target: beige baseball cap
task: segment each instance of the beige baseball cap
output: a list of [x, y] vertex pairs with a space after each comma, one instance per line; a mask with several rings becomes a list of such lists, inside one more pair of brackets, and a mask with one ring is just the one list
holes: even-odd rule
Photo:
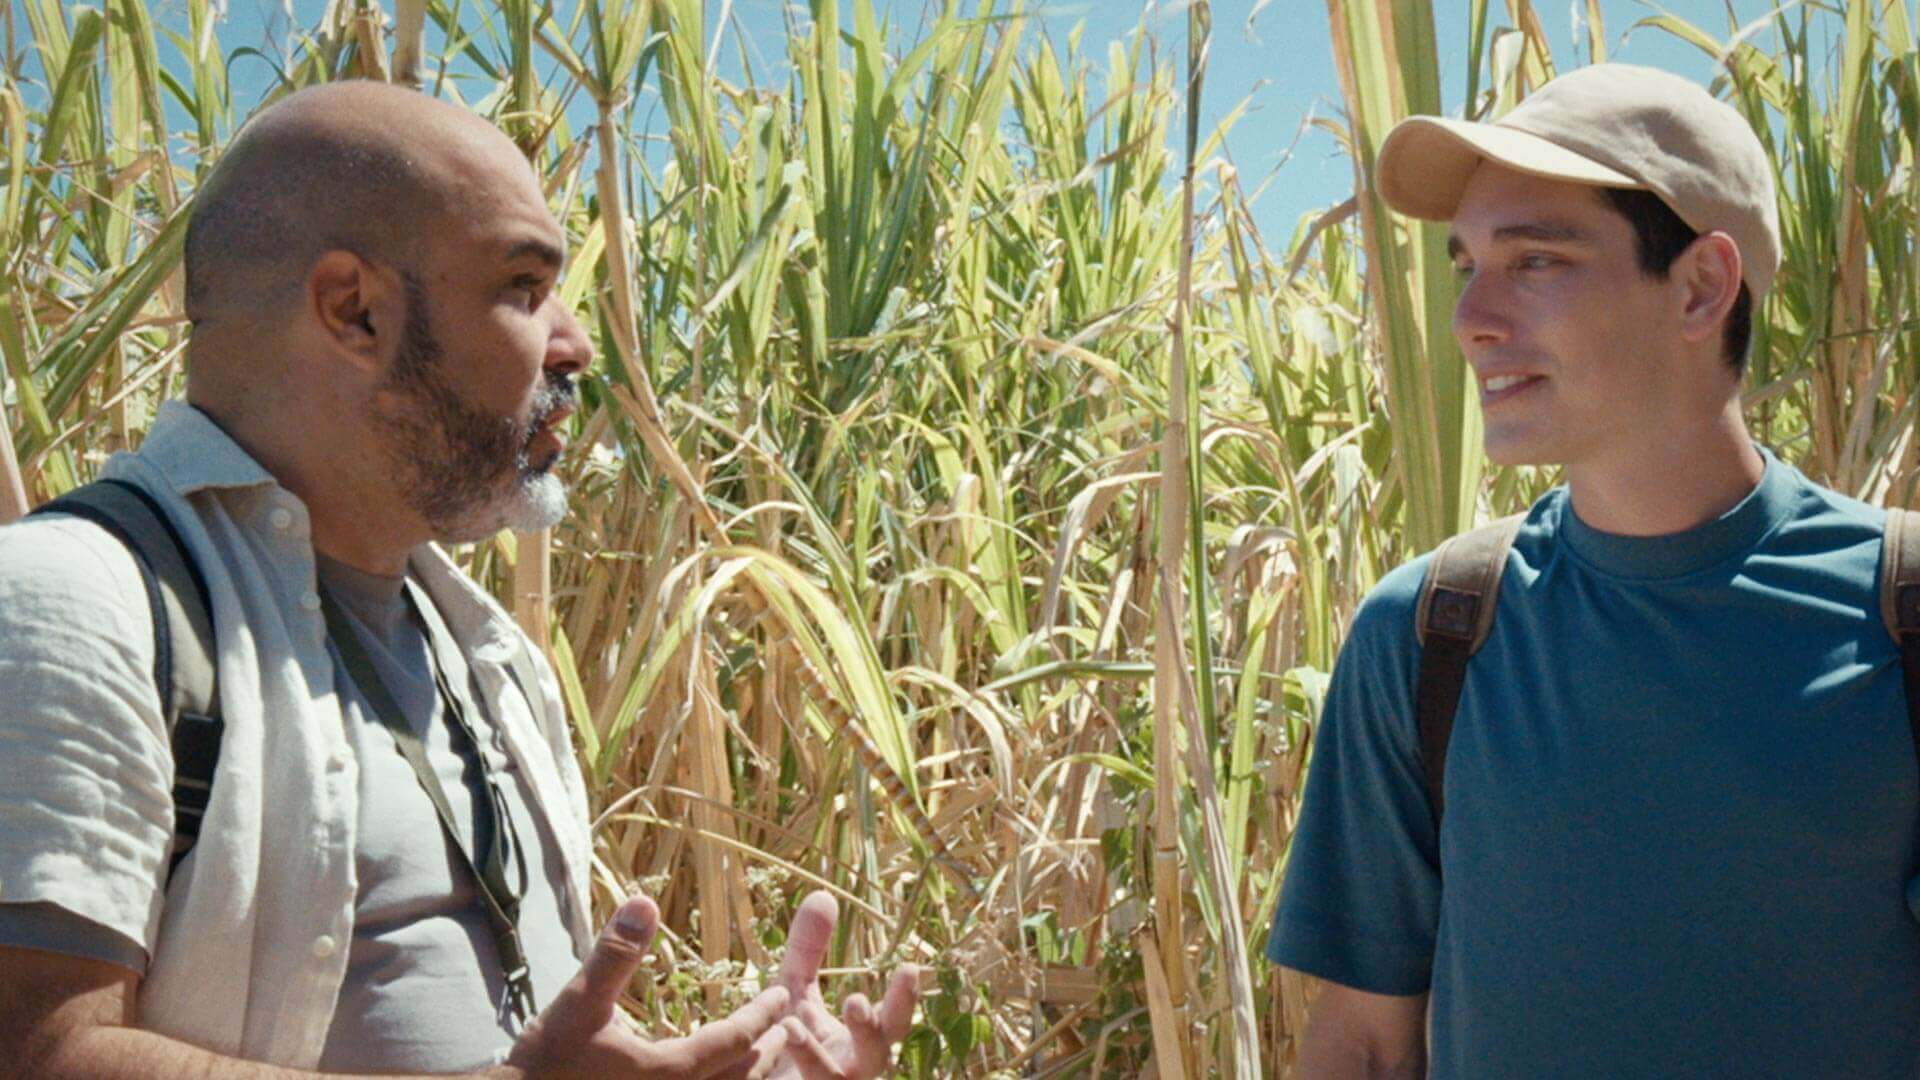
[[1388, 205], [1411, 218], [1449, 221], [1475, 168], [1485, 159], [1522, 172], [1588, 185], [1650, 190], [1697, 232], [1724, 231], [1741, 252], [1744, 279], [1756, 300], [1769, 289], [1781, 259], [1772, 166], [1752, 129], [1739, 113], [1687, 79], [1649, 67], [1606, 62], [1580, 69], [1550, 81], [1497, 121], [1482, 123], [1427, 116], [1409, 118], [1394, 127], [1380, 149], [1376, 167], [1377, 188]]

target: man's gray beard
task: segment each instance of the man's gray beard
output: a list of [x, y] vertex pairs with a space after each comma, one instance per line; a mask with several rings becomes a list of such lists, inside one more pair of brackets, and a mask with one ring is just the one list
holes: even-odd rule
[[443, 351], [431, 328], [425, 289], [411, 273], [405, 279], [407, 310], [403, 340], [385, 389], [405, 403], [399, 410], [381, 410], [379, 417], [391, 435], [390, 453], [408, 506], [421, 516], [443, 543], [466, 543], [484, 539], [505, 528], [530, 532], [555, 526], [567, 513], [565, 484], [549, 471], [554, 463], [535, 468], [528, 456], [531, 440], [552, 414], [573, 401], [572, 382], [565, 376], [549, 372], [536, 396], [528, 424], [484, 412], [466, 401], [446, 380], [442, 369]]
[[518, 474], [513, 488], [507, 495], [493, 502], [474, 507], [469, 516], [434, 522], [436, 534], [442, 542], [458, 544], [484, 540], [504, 528], [520, 532], [532, 532], [553, 527], [565, 517], [568, 508], [566, 489], [561, 479], [548, 471]]

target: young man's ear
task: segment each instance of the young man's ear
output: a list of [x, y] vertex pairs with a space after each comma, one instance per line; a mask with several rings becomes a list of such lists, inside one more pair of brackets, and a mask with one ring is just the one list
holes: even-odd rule
[[347, 250], [335, 249], [318, 256], [306, 278], [305, 298], [310, 316], [317, 322], [322, 338], [333, 345], [335, 354], [348, 363], [371, 374], [386, 370], [404, 329], [405, 293], [399, 275]]
[[1742, 282], [1743, 267], [1738, 247], [1725, 232], [1715, 231], [1701, 235], [1675, 259], [1668, 278], [1678, 286], [1682, 307], [1680, 315], [1682, 336], [1686, 341], [1719, 343], [1725, 322], [1738, 297]]

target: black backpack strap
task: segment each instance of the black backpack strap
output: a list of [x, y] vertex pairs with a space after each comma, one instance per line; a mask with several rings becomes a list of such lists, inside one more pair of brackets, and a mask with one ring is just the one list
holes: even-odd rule
[[1429, 564], [1418, 603], [1416, 624], [1421, 650], [1416, 698], [1416, 711], [1423, 777], [1437, 828], [1443, 811], [1444, 773], [1449, 742], [1469, 660], [1490, 634], [1507, 557], [1524, 515], [1515, 515], [1453, 537], [1439, 545]]
[[63, 513], [87, 520], [106, 530], [129, 550], [143, 579], [153, 619], [155, 643], [155, 684], [168, 726], [175, 769], [173, 792], [175, 827], [168, 874], [175, 870], [196, 841], [209, 801], [224, 727], [219, 708], [215, 643], [208, 590], [183, 541], [156, 500], [132, 483], [108, 479], [88, 484], [36, 509], [34, 514]]
[[1900, 649], [1906, 706], [1916, 757], [1920, 760], [1920, 513], [1899, 508], [1888, 508], [1880, 564], [1880, 603], [1883, 622]]

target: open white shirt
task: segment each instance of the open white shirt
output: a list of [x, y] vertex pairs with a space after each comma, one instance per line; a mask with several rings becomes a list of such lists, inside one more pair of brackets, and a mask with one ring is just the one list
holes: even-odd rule
[[[153, 680], [153, 627], [139, 573], [124, 547], [92, 524], [66, 518], [35, 519], [0, 530], [0, 903], [50, 902], [141, 944], [150, 958], [139, 1001], [141, 1026], [229, 1056], [309, 1069], [320, 1059], [347, 965], [356, 894], [354, 855], [360, 797], [320, 609], [306, 508], [201, 412], [181, 403], [163, 404], [139, 453], [116, 455], [102, 475], [137, 483], [163, 505], [207, 581], [218, 643], [219, 689], [226, 726], [211, 802], [193, 855], [160, 893], [172, 834], [172, 761]], [[479, 689], [494, 703], [504, 743], [532, 793], [531, 808], [566, 872], [561, 906], [579, 956], [591, 945], [586, 883], [590, 854], [585, 797], [554, 678], [539, 662], [544, 721], [529, 710], [506, 667], [525, 639], [505, 611], [430, 544], [413, 552], [410, 565], [466, 654]]]

